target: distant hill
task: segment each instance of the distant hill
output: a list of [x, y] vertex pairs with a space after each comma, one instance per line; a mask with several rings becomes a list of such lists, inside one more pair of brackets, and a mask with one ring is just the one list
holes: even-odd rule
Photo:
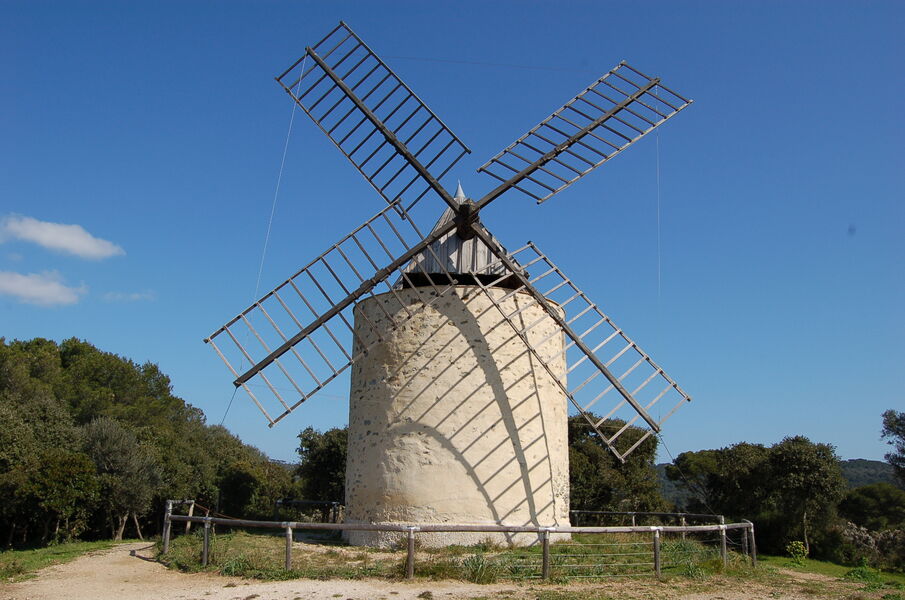
[[[874, 483], [883, 482], [902, 487], [900, 483], [896, 480], [892, 466], [885, 462], [865, 459], [850, 459], [840, 461], [840, 466], [844, 477], [848, 482], [850, 487], [854, 488]], [[656, 465], [662, 493], [665, 499], [679, 507], [683, 507], [692, 496], [689, 492], [666, 477], [666, 467], [668, 463]]]
[[676, 483], [670, 480], [666, 476], [666, 468], [669, 463], [656, 464], [656, 468], [660, 483], [662, 495], [668, 501], [680, 508], [684, 507], [688, 500], [692, 499], [692, 494]]
[[890, 464], [881, 461], [862, 459], [850, 459], [841, 461], [840, 465], [843, 475], [852, 488], [879, 482], [889, 483], [896, 486], [901, 487], [895, 477], [893, 468]]

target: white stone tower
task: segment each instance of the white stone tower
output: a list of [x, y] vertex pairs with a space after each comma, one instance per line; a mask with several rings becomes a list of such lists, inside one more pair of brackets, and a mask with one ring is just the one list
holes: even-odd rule
[[[375, 327], [383, 339], [352, 367], [345, 520], [354, 523], [428, 523], [563, 526], [569, 524], [567, 398], [473, 280], [469, 282], [466, 272], [491, 272], [492, 255], [478, 238], [462, 239], [453, 231], [433, 245], [434, 252], [420, 255], [406, 269], [417, 283], [418, 260], [427, 272], [445, 272], [457, 278], [456, 286], [397, 330], [389, 328], [386, 317], [421, 305], [419, 295], [435, 293], [432, 287], [399, 286], [398, 294], [385, 293], [362, 302], [355, 309], [356, 342], [368, 346], [376, 341]], [[544, 319], [548, 321], [531, 329], [530, 337], [543, 355], [562, 354], [563, 336], [555, 334], [556, 325], [527, 294], [517, 293], [501, 302], [508, 313], [533, 303], [519, 315], [525, 324]], [[436, 533], [419, 536], [425, 545], [474, 544], [489, 539], [502, 543], [535, 543], [537, 536], [478, 533]], [[396, 542], [399, 534], [347, 531], [348, 542], [359, 545], [388, 545]], [[490, 288], [498, 301], [512, 291], [506, 287]], [[451, 208], [439, 220], [437, 228], [455, 217]], [[447, 261], [444, 269], [434, 268], [437, 258]], [[460, 185], [455, 199], [466, 201]], [[565, 378], [565, 361], [556, 369]]]

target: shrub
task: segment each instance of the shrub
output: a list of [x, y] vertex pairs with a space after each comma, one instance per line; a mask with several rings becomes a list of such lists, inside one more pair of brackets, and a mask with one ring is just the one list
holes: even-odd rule
[[680, 573], [684, 576], [693, 579], [698, 580], [702, 580], [707, 578], [708, 574], [701, 566], [693, 564], [687, 564], [682, 567]]
[[225, 559], [220, 567], [221, 574], [229, 576], [244, 576], [252, 567], [251, 561], [243, 554], [238, 555], [229, 557]]
[[864, 563], [873, 567], [899, 571], [905, 570], [905, 530], [888, 530], [880, 532], [871, 531], [849, 522], [831, 529], [823, 543], [832, 551], [822, 553], [820, 558], [843, 564], [856, 565]]
[[899, 529], [897, 530], [889, 530], [881, 532], [876, 535], [877, 548], [880, 556], [880, 566], [891, 570], [900, 571], [905, 570], [905, 529]]
[[785, 548], [786, 553], [788, 554], [794, 564], [798, 565], [802, 565], [805, 558], [807, 557], [808, 553], [806, 546], [802, 541], [795, 540], [788, 543]]
[[862, 564], [848, 571], [842, 578], [847, 580], [866, 583], [877, 583], [882, 580], [878, 571], [869, 567], [866, 561], [862, 561]]
[[27, 572], [27, 570], [21, 561], [14, 560], [7, 563], [0, 565], [0, 580], [3, 580], [17, 576]]
[[499, 568], [497, 564], [486, 559], [484, 555], [480, 553], [476, 553], [463, 559], [461, 565], [464, 573], [464, 577], [469, 581], [480, 584], [486, 584], [495, 582], [499, 575]]
[[715, 557], [716, 550], [705, 546], [699, 542], [689, 539], [684, 540], [672, 540], [663, 542], [661, 546], [662, 560], [664, 564], [687, 565], [694, 565]]

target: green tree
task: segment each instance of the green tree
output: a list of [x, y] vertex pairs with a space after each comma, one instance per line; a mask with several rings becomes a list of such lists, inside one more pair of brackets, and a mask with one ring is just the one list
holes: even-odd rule
[[231, 516], [250, 516], [247, 509], [252, 503], [256, 491], [260, 485], [261, 474], [257, 464], [242, 460], [234, 462], [224, 469], [219, 480], [220, 500], [220, 511]]
[[[625, 463], [621, 463], [605, 445], [583, 416], [569, 417], [568, 424], [570, 487], [570, 505], [572, 510], [633, 511], [659, 511], [665, 509], [666, 503], [661, 494], [654, 461], [658, 442], [654, 436], [647, 437], [627, 458]], [[626, 451], [646, 432], [636, 427], [630, 427], [616, 440], [619, 451]], [[612, 420], [607, 424], [618, 429], [624, 425], [624, 421]]]
[[841, 516], [853, 523], [874, 531], [881, 531], [889, 529], [897, 529], [905, 527], [905, 491], [887, 483], [883, 482], [862, 486], [848, 492], [840, 503], [838, 508]]
[[133, 433], [112, 418], [98, 417], [85, 426], [85, 451], [93, 460], [103, 492], [103, 505], [107, 513], [113, 538], [121, 540], [129, 514], [133, 515], [138, 536], [142, 537], [137, 518], [149, 509], [155, 492], [160, 484], [160, 474], [152, 452], [141, 444]]
[[51, 539], [51, 525], [53, 525], [52, 539], [57, 540], [72, 540], [84, 529], [91, 511], [97, 501], [100, 488], [95, 473], [94, 465], [90, 458], [84, 454], [61, 449], [50, 448], [42, 452], [27, 485], [35, 505], [44, 511], [44, 532], [42, 538], [45, 542]]
[[718, 458], [721, 450], [684, 451], [674, 459], [674, 463], [666, 466], [666, 474], [667, 478], [692, 495], [692, 499], [686, 507], [679, 507], [692, 512], [710, 512], [709, 506], [718, 504], [716, 495], [719, 482]]
[[296, 472], [301, 478], [301, 491], [306, 499], [343, 502], [345, 498], [345, 477], [348, 435], [347, 427], [330, 429], [322, 434], [309, 426], [298, 435], [300, 443], [297, 452], [301, 460]]
[[847, 487], [841, 472], [839, 461], [832, 446], [814, 443], [804, 437], [788, 437], [768, 449], [760, 444], [741, 443], [721, 449], [682, 453], [667, 470], [667, 476], [683, 487], [697, 494], [702, 501], [691, 509], [705, 508], [734, 520], [750, 519], [758, 523], [758, 544], [766, 551], [781, 552], [789, 541], [802, 540], [810, 553], [814, 538], [825, 546], [833, 543], [827, 536], [834, 521], [835, 508]]
[[[236, 480], [233, 465], [244, 464], [255, 478], [253, 486], [236, 509], [240, 515], [265, 516], [276, 498], [289, 494], [293, 483], [290, 472], [221, 427], [207, 426], [202, 412], [174, 395], [169, 378], [153, 363], [139, 364], [74, 338], [59, 343], [42, 339], [8, 342], [0, 337], [0, 499], [0, 540], [25, 544], [49, 539], [55, 530], [57, 537], [70, 537], [81, 531], [85, 537], [120, 536], [130, 514], [138, 529], [157, 526], [166, 498], [193, 498], [212, 508], [221, 496], [221, 488]], [[72, 498], [91, 499], [91, 480], [101, 492], [73, 512]], [[85, 459], [92, 463], [90, 477], [78, 469]]]
[[[300, 491], [293, 477], [293, 469], [290, 465], [271, 460], [267, 460], [259, 466], [260, 475], [255, 493], [248, 507], [248, 513], [258, 518], [271, 518], [277, 500], [299, 496]], [[339, 502], [345, 500], [341, 496]]]
[[882, 415], [883, 421], [882, 438], [886, 440], [889, 445], [893, 446], [893, 451], [885, 455], [885, 459], [892, 465], [900, 482], [905, 486], [905, 412], [899, 412], [892, 410], [887, 410]]
[[770, 449], [769, 464], [769, 479], [763, 482], [771, 487], [773, 503], [783, 513], [798, 521], [806, 550], [810, 551], [809, 533], [814, 525], [827, 526], [835, 508], [847, 488], [834, 447], [828, 444], [814, 443], [804, 436], [786, 437]]
[[[60, 518], [63, 529], [54, 526], [54, 533], [66, 536], [82, 527], [78, 514], [70, 514], [59, 501], [66, 496], [66, 489], [50, 490], [51, 480], [44, 477], [51, 465], [41, 465], [41, 456], [59, 458], [53, 451], [70, 453], [79, 451], [78, 430], [74, 427], [67, 407], [55, 397], [54, 388], [60, 377], [60, 366], [54, 343], [43, 339], [8, 343], [0, 337], [0, 495], [0, 529], [5, 529], [7, 545], [11, 545], [16, 535], [23, 543], [29, 539], [29, 534], [39, 531], [42, 540], [47, 541], [51, 534], [49, 527]], [[56, 496], [56, 501], [35, 494], [37, 490]], [[62, 488], [67, 482], [61, 481], [56, 484]], [[72, 527], [68, 527], [66, 518], [71, 520]]]
[[718, 469], [719, 475], [714, 483], [717, 504], [724, 507], [723, 513], [736, 519], [756, 513], [768, 499], [772, 490], [764, 485], [770, 478], [768, 461], [772, 450], [761, 445], [742, 442], [728, 447], [718, 456]]
[[747, 518], [759, 512], [770, 491], [762, 484], [765, 480], [769, 450], [762, 445], [743, 442], [723, 449], [681, 453], [666, 470], [667, 477], [692, 493], [695, 499], [686, 508], [693, 512], [717, 512], [733, 518]]
[[7, 547], [12, 545], [15, 534], [27, 535], [27, 530], [33, 515], [32, 499], [29, 495], [29, 476], [35, 463], [39, 448], [31, 429], [18, 412], [8, 404], [0, 401], [0, 500], [0, 521], [7, 525], [6, 538], [5, 542]]
[[273, 515], [276, 501], [296, 495], [291, 471], [286, 466], [265, 458], [258, 460], [246, 458], [234, 462], [225, 468], [219, 481], [221, 496], [220, 511], [226, 514], [254, 518], [270, 519]]

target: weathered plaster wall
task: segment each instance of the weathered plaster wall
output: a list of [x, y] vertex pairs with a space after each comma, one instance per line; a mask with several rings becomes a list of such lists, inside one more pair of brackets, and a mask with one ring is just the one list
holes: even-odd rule
[[[569, 499], [567, 429], [567, 398], [478, 287], [458, 286], [396, 330], [387, 329], [385, 312], [394, 315], [404, 310], [398, 299], [389, 293], [366, 300], [356, 307], [355, 333], [365, 345], [375, 339], [372, 322], [386, 338], [353, 366], [346, 485], [346, 522], [395, 523], [493, 523], [515, 525], [568, 526]], [[516, 318], [523, 326], [542, 320], [528, 335], [538, 347], [542, 357], [561, 353], [564, 342], [553, 321], [537, 306], [531, 306]], [[509, 536], [484, 533], [449, 533], [418, 536], [424, 545], [473, 544], [492, 538], [495, 542], [535, 543], [536, 535]], [[375, 532], [347, 532], [350, 544], [389, 545], [397, 542], [400, 535]], [[418, 306], [417, 295], [431, 293], [429, 288], [402, 289], [398, 294], [407, 305]], [[530, 297], [519, 292], [503, 302], [507, 314], [531, 302]], [[564, 379], [565, 361], [556, 360], [554, 372]], [[491, 290], [499, 298], [510, 291], [496, 288]]]

